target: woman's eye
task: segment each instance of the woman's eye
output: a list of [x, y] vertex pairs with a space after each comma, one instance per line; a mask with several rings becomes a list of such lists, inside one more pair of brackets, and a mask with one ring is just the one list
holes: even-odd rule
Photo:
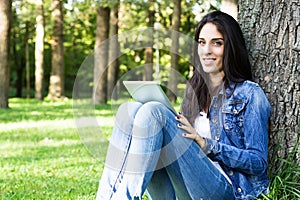
[[199, 40], [198, 43], [200, 45], [205, 45], [205, 42], [201, 40]]
[[213, 42], [214, 47], [215, 46], [220, 46], [224, 44], [220, 41], [215, 41], [217, 42]]

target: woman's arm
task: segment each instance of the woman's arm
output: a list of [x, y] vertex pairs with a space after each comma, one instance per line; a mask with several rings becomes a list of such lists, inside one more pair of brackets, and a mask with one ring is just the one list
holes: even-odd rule
[[210, 139], [206, 139], [206, 147], [204, 150], [212, 159], [221, 162], [228, 167], [236, 169], [245, 173], [254, 175], [263, 173], [266, 169], [268, 164], [268, 121], [270, 113], [270, 106], [268, 101], [264, 93], [260, 87], [256, 86], [252, 91], [247, 105], [245, 109], [244, 118], [244, 128], [243, 139], [244, 143], [243, 148], [237, 148], [237, 147]]

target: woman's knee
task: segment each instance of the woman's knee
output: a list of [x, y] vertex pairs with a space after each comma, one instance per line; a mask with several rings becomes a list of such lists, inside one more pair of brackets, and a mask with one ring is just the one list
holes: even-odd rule
[[135, 115], [138, 110], [142, 105], [141, 103], [137, 102], [127, 102], [125, 103], [124, 103], [120, 105], [116, 114], [116, 118], [117, 120], [120, 119], [133, 119]]
[[159, 102], [153, 101], [143, 104], [142, 106], [139, 110], [137, 114], [140, 117], [146, 118], [148, 117], [153, 118], [157, 117], [161, 118], [161, 116], [165, 114], [166, 107], [161, 103]]
[[124, 130], [130, 129], [130, 125], [131, 127], [134, 120], [136, 114], [142, 105], [141, 103], [137, 102], [128, 102], [120, 105], [116, 114], [115, 121], [115, 125]]

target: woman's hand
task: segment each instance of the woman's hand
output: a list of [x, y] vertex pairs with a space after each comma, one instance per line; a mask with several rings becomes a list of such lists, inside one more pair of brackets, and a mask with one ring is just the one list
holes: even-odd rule
[[187, 132], [183, 134], [183, 137], [190, 139], [195, 140], [196, 143], [203, 149], [205, 148], [206, 144], [206, 140], [200, 136], [199, 135], [197, 132], [185, 117], [180, 113], [178, 113], [177, 117], [176, 115], [176, 120], [180, 123], [176, 126], [181, 129]]

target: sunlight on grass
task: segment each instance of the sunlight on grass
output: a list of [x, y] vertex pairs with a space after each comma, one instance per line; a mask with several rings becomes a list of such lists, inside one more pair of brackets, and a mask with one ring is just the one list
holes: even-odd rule
[[[63, 101], [39, 101], [32, 99], [19, 99], [15, 98], [9, 100], [11, 109], [5, 110], [0, 110], [0, 195], [1, 199], [95, 199], [98, 183], [102, 173], [109, 139], [113, 126], [114, 113], [119, 105], [116, 103], [113, 108], [111, 105], [90, 105], [88, 100], [80, 100], [80, 107], [73, 107], [71, 100]], [[296, 149], [287, 160], [280, 160], [280, 166], [277, 168], [275, 176], [271, 177], [270, 194], [261, 198], [267, 200], [289, 200], [300, 199], [300, 184], [299, 186], [300, 168], [294, 160]], [[180, 107], [179, 103], [174, 105], [175, 109], [179, 111]], [[74, 109], [79, 109], [80, 112], [74, 114]], [[143, 200], [148, 199], [144, 195]]]
[[106, 150], [108, 142], [108, 138], [113, 126], [112, 117], [108, 106], [98, 106], [96, 112], [96, 120], [99, 126], [100, 131], [103, 132], [102, 139], [98, 143], [97, 159], [85, 144], [81, 134], [77, 128], [76, 123], [73, 117], [73, 109], [71, 101], [59, 102], [43, 102], [30, 99], [10, 99], [10, 109], [6, 110], [0, 110], [0, 155], [1, 159], [0, 166], [0, 195], [1, 199], [95, 199], [98, 184], [103, 168]]

